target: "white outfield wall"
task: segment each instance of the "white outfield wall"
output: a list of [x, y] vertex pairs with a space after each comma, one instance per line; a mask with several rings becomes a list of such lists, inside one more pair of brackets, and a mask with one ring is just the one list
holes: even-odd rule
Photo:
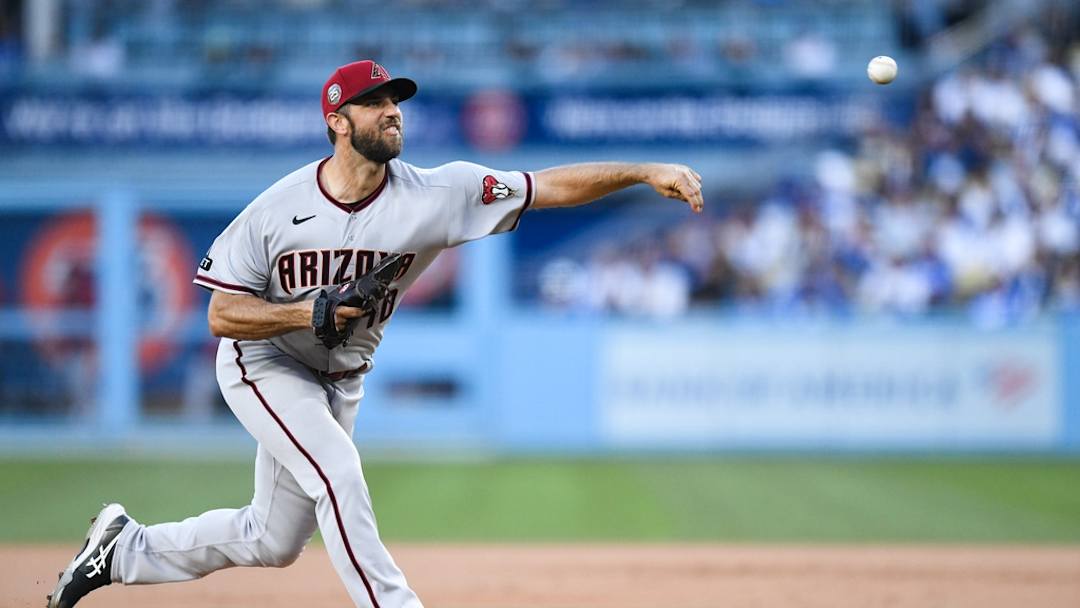
[[1058, 319], [1006, 330], [987, 331], [973, 328], [964, 320], [888, 324], [852, 321], [807, 326], [799, 323], [754, 323], [727, 316], [709, 315], [667, 324], [522, 318], [506, 343], [510, 358], [520, 357], [520, 367], [509, 371], [502, 390], [516, 403], [499, 435], [507, 447], [545, 449], [553, 446], [617, 452], [765, 450], [791, 451], [988, 452], [1075, 452], [1080, 444], [1080, 383], [1077, 379], [1080, 325], [1075, 319]]
[[1062, 425], [1061, 370], [1053, 331], [1034, 327], [1019, 334], [990, 334], [939, 327], [921, 327], [883, 332], [862, 325], [814, 332], [774, 330], [740, 331], [708, 326], [667, 329], [620, 329], [606, 335], [598, 364], [600, 425], [604, 440], [619, 446], [765, 446], [950, 449], [990, 446], [1005, 448], [1052, 448]]

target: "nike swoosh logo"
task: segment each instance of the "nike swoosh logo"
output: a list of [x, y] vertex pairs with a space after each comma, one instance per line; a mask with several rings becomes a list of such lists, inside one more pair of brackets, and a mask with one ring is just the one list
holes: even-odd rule
[[293, 225], [298, 225], [316, 217], [316, 215], [312, 215], [305, 218], [299, 218], [296, 216], [293, 217], [292, 220]]

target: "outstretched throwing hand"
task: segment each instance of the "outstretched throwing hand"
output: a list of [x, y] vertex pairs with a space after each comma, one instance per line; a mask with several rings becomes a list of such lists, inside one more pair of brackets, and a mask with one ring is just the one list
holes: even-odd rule
[[647, 168], [646, 176], [644, 181], [665, 197], [679, 200], [687, 203], [695, 213], [699, 213], [703, 210], [704, 204], [702, 190], [702, 179], [700, 175], [687, 166], [678, 164], [649, 164]]

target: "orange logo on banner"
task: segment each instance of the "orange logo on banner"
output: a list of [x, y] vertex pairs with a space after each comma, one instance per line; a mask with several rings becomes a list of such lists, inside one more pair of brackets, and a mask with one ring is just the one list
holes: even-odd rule
[[[132, 319], [139, 334], [139, 360], [142, 371], [153, 371], [167, 363], [174, 351], [174, 334], [181, 330], [195, 299], [191, 281], [195, 261], [187, 240], [172, 223], [163, 218], [144, 214], [139, 222], [136, 251], [132, 252], [130, 289], [137, 291], [139, 319]], [[61, 215], [49, 221], [31, 241], [23, 258], [21, 278], [22, 305], [32, 313], [42, 313], [66, 311], [92, 313], [100, 297], [98, 293], [97, 231], [93, 214], [85, 211]], [[35, 339], [36, 348], [52, 363], [62, 365], [78, 352], [93, 349], [94, 339], [80, 336], [66, 336], [55, 331], [54, 322], [38, 317], [33, 323], [39, 337]]]

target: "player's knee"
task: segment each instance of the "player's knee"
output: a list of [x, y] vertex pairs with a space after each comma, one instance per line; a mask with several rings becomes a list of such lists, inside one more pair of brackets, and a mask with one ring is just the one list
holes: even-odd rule
[[277, 525], [266, 529], [259, 539], [259, 545], [260, 561], [262, 565], [270, 567], [287, 567], [296, 561], [311, 538], [314, 531], [314, 525], [310, 530], [303, 526], [285, 525]]
[[289, 543], [268, 543], [264, 546], [263, 557], [263, 565], [270, 567], [281, 568], [286, 567], [294, 563], [302, 553], [306, 543], [298, 542], [293, 542]]

